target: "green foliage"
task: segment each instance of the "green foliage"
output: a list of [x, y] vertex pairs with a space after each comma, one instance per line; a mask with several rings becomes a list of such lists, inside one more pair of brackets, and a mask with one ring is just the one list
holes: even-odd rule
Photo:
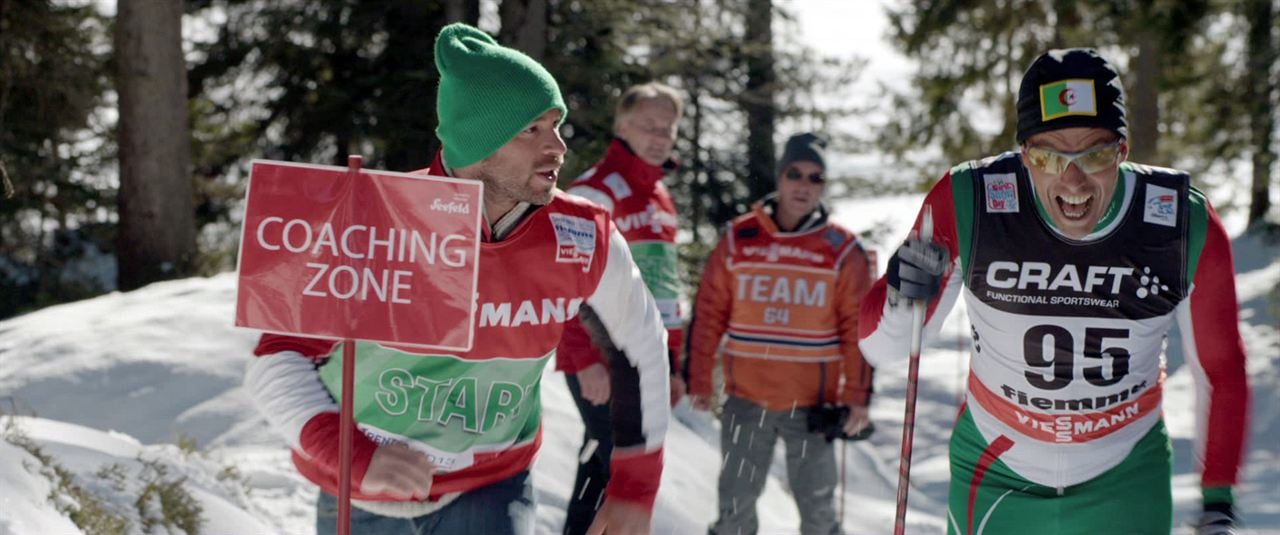
[[[1076, 35], [1052, 21], [1058, 20], [1053, 8], [1060, 2], [1041, 0], [1014, 3], [991, 0], [916, 0], [888, 10], [892, 42], [907, 55], [920, 63], [911, 81], [912, 92], [891, 94], [891, 106], [896, 112], [882, 131], [878, 144], [915, 173], [916, 184], [931, 184], [950, 160], [974, 158], [1013, 149], [1016, 120], [1014, 105], [1022, 72], [1031, 60], [1053, 44], [1066, 45]], [[936, 144], [941, 150], [941, 160], [916, 157], [923, 148]]]
[[[1021, 74], [1034, 58], [1050, 48], [1089, 47], [1098, 48], [1120, 68], [1129, 99], [1131, 136], [1150, 119], [1133, 112], [1142, 102], [1153, 100], [1158, 104], [1159, 124], [1145, 127], [1159, 130], [1159, 143], [1145, 163], [1161, 163], [1190, 170], [1198, 185], [1210, 190], [1223, 184], [1235, 161], [1248, 149], [1247, 115], [1242, 96], [1245, 67], [1239, 56], [1245, 23], [1236, 12], [1242, 3], [1204, 0], [1031, 0], [1016, 2], [993, 0], [911, 0], [889, 10], [893, 44], [920, 64], [907, 92], [890, 95], [896, 114], [883, 129], [878, 145], [894, 156], [920, 186], [930, 185], [949, 164], [1013, 149], [1016, 124], [1015, 102]], [[1157, 77], [1148, 87], [1136, 72], [1138, 62], [1154, 61]], [[1142, 57], [1140, 43], [1143, 35], [1150, 35], [1157, 46], [1155, 57]], [[932, 157], [918, 157], [921, 148], [936, 144], [942, 153]]]
[[111, 220], [114, 209], [114, 182], [98, 173], [110, 155], [111, 145], [102, 141], [109, 136], [109, 127], [99, 110], [106, 87], [106, 23], [90, 6], [71, 6], [46, 0], [3, 3], [0, 9], [0, 164], [15, 189], [10, 197], [0, 196], [0, 317], [61, 301], [92, 295], [113, 287], [115, 277], [89, 277], [79, 271], [98, 269], [91, 262], [114, 250]]
[[179, 528], [189, 535], [197, 535], [203, 523], [202, 508], [197, 500], [191, 496], [184, 486], [186, 477], [173, 477], [169, 475], [169, 468], [158, 460], [141, 459], [143, 469], [138, 477], [143, 486], [135, 502], [136, 507], [144, 533], [152, 533], [156, 527]]
[[179, 433], [175, 440], [175, 445], [184, 456], [189, 456], [200, 452], [198, 441], [193, 437], [185, 433]]
[[[634, 60], [644, 66], [653, 78], [683, 89], [687, 98], [676, 151], [683, 167], [667, 181], [682, 216], [682, 225], [700, 242], [713, 241], [723, 223], [746, 211], [761, 194], [772, 190], [772, 184], [749, 184], [748, 119], [743, 98], [748, 92], [748, 58], [762, 51], [752, 48], [745, 34], [750, 1], [701, 1], [644, 10], [652, 32], [629, 35], [631, 49], [645, 52]], [[865, 110], [852, 105], [819, 103], [816, 94], [852, 83], [862, 64], [824, 56], [798, 42], [799, 31], [789, 12], [774, 6], [773, 66], [779, 81], [773, 95], [778, 124], [825, 133], [834, 139], [829, 149], [834, 154], [847, 151], [859, 140], [832, 128], [839, 120]], [[838, 184], [852, 177], [834, 177], [836, 190], [849, 187]], [[794, 132], [773, 132], [776, 142]]]
[[294, 0], [265, 3], [246, 0], [207, 0], [190, 3], [188, 11], [192, 16], [221, 21], [208, 38], [197, 40], [188, 77], [195, 108], [209, 115], [195, 124], [197, 167], [208, 177], [222, 176], [254, 154], [273, 158], [345, 165], [348, 153], [365, 156], [365, 166], [404, 170], [425, 167], [433, 155], [436, 72], [433, 57], [433, 39], [444, 21], [443, 7], [437, 2], [420, 0], [311, 2]]
[[257, 157], [346, 166], [348, 155], [360, 154], [366, 167], [405, 171], [427, 167], [439, 144], [435, 137], [435, 91], [438, 81], [433, 58], [434, 37], [444, 22], [443, 3], [430, 0], [391, 0], [379, 2], [286, 0], [264, 3], [251, 0], [197, 0], [186, 3], [190, 20], [201, 20], [207, 30], [193, 40], [188, 74], [196, 187], [201, 256], [196, 267], [201, 274], [213, 274], [234, 267], [237, 235], [233, 216], [243, 196], [249, 161]]
[[[195, 157], [200, 194], [201, 222], [209, 228], [227, 221], [242, 184], [245, 162], [253, 156], [344, 164], [347, 153], [364, 154], [366, 166], [405, 170], [426, 166], [435, 151], [433, 38], [443, 22], [443, 8], [436, 2], [409, 1], [316, 3], [288, 0], [263, 5], [245, 0], [205, 0], [189, 4], [191, 14], [224, 13], [213, 37], [197, 42], [189, 80], [193, 96]], [[746, 209], [761, 193], [747, 187], [746, 117], [742, 98], [748, 82], [746, 59], [755, 51], [745, 44], [747, 0], [676, 3], [660, 0], [553, 0], [549, 2], [546, 65], [559, 82], [570, 110], [563, 133], [569, 148], [561, 175], [564, 186], [601, 157], [611, 136], [615, 101], [628, 86], [656, 79], [682, 89], [689, 99], [676, 150], [684, 166], [668, 181], [689, 229], [701, 240], [714, 237], [718, 226]], [[779, 28], [774, 66], [782, 82], [775, 93], [778, 121], [824, 131], [836, 138], [831, 150], [839, 151], [858, 140], [828, 129], [836, 120], [862, 110], [846, 104], [819, 105], [814, 94], [852, 82], [860, 65], [825, 57], [798, 44], [796, 24], [785, 10], [774, 10]], [[230, 265], [234, 242], [205, 235], [202, 242], [208, 272]]]
[[[65, 514], [82, 532], [93, 535], [124, 535], [129, 533], [130, 523], [126, 517], [112, 510], [109, 504], [78, 483], [74, 475], [31, 439], [11, 419], [7, 419], [4, 428], [0, 430], [0, 438], [24, 450], [38, 461], [39, 467], [25, 467], [36, 470], [53, 484], [48, 499], [60, 513]], [[98, 472], [112, 481], [123, 481], [123, 471], [105, 467]]]

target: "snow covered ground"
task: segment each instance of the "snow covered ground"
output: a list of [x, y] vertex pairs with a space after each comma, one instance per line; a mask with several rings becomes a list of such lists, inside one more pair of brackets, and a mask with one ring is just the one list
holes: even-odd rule
[[[181, 280], [41, 310], [0, 323], [0, 411], [39, 418], [14, 418], [12, 423], [87, 488], [100, 491], [108, 507], [129, 518], [139, 534], [135, 500], [141, 489], [113, 487], [102, 467], [137, 475], [162, 465], [205, 510], [204, 533], [312, 533], [314, 488], [294, 472], [284, 445], [250, 405], [239, 381], [257, 334], [232, 327], [235, 275], [226, 274], [211, 278]], [[1249, 352], [1253, 402], [1253, 430], [1239, 498], [1246, 525], [1255, 533], [1280, 533], [1280, 327], [1267, 295], [1280, 279], [1280, 249], [1245, 236], [1235, 241], [1243, 333]], [[958, 309], [923, 356], [909, 533], [943, 533], [947, 479], [946, 443], [967, 362], [964, 310]], [[879, 431], [869, 441], [846, 445], [845, 529], [849, 533], [889, 533], [892, 527], [905, 372], [905, 366], [880, 370], [872, 414]], [[720, 461], [716, 423], [682, 405], [669, 435], [667, 462], [655, 518], [656, 534], [702, 534], [715, 515], [715, 483]], [[534, 470], [540, 503], [539, 532], [558, 532], [572, 483], [581, 426], [562, 377], [549, 371], [544, 380], [544, 444]], [[68, 497], [49, 502], [52, 485], [36, 456], [0, 440], [0, 535], [79, 533], [65, 513]], [[1194, 518], [1198, 504], [1198, 480], [1190, 456], [1192, 388], [1177, 350], [1171, 351], [1165, 408], [1175, 445], [1176, 522], [1183, 525]], [[835, 216], [868, 236], [880, 252], [901, 238], [921, 199], [917, 195], [841, 202]], [[779, 451], [759, 507], [764, 534], [796, 533], [798, 521]], [[192, 440], [201, 445], [196, 453], [175, 444]]]

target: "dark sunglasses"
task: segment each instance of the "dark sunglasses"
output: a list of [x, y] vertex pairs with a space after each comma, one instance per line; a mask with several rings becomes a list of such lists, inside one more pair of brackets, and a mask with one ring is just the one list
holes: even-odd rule
[[808, 175], [804, 175], [796, 168], [793, 167], [788, 169], [783, 175], [789, 180], [795, 181], [807, 176], [809, 181], [814, 184], [822, 184], [825, 182], [825, 178], [821, 172], [816, 172]]

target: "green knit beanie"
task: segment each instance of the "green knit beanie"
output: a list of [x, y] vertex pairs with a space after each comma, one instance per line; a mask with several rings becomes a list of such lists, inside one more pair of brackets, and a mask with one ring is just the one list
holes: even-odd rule
[[440, 75], [437, 104], [438, 122], [437, 135], [442, 142], [444, 162], [452, 168], [464, 167], [484, 159], [511, 140], [541, 115], [552, 109], [561, 110], [561, 123], [567, 114], [567, 109], [555, 80], [545, 68], [523, 53], [500, 45], [484, 31], [462, 23], [453, 23], [441, 29], [435, 44], [435, 62]]

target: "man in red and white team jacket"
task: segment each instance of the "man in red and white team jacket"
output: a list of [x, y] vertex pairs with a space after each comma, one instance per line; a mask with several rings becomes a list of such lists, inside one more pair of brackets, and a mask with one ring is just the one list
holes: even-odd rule
[[[677, 219], [674, 202], [661, 179], [677, 165], [671, 158], [683, 101], [673, 88], [652, 81], [626, 89], [616, 107], [614, 137], [602, 159], [575, 181], [567, 193], [589, 199], [609, 210], [614, 221], [628, 243], [632, 256], [659, 308], [668, 333], [668, 352], [672, 372], [678, 369], [678, 355], [683, 343], [683, 315], [680, 302], [682, 291], [676, 245]], [[608, 481], [613, 432], [609, 414], [610, 380], [608, 361], [578, 320], [568, 322], [556, 356], [556, 369], [565, 372], [568, 386], [583, 419], [585, 430], [579, 466], [567, 512], [564, 534], [577, 535], [586, 532]], [[684, 393], [683, 379], [673, 374], [670, 380], [673, 406]]]
[[[669, 419], [666, 338], [659, 311], [639, 274], [626, 243], [604, 209], [554, 189], [566, 147], [557, 130], [567, 111], [554, 78], [530, 57], [496, 44], [489, 35], [461, 23], [443, 28], [436, 41], [435, 60], [440, 73], [438, 135], [444, 145], [428, 173], [483, 181], [485, 225], [479, 260], [477, 336], [475, 346], [468, 352], [422, 354], [406, 348], [358, 342], [354, 414], [358, 425], [352, 462], [353, 532], [532, 534], [536, 517], [529, 468], [541, 441], [539, 380], [561, 337], [566, 321], [578, 316], [609, 338], [615, 448], [605, 501], [594, 517], [593, 532], [647, 533], [662, 468], [663, 441]], [[317, 511], [317, 533], [333, 533], [338, 482], [339, 389], [342, 352], [339, 341], [264, 334], [247, 373], [246, 386], [268, 421], [288, 439], [299, 472], [322, 488]]]

